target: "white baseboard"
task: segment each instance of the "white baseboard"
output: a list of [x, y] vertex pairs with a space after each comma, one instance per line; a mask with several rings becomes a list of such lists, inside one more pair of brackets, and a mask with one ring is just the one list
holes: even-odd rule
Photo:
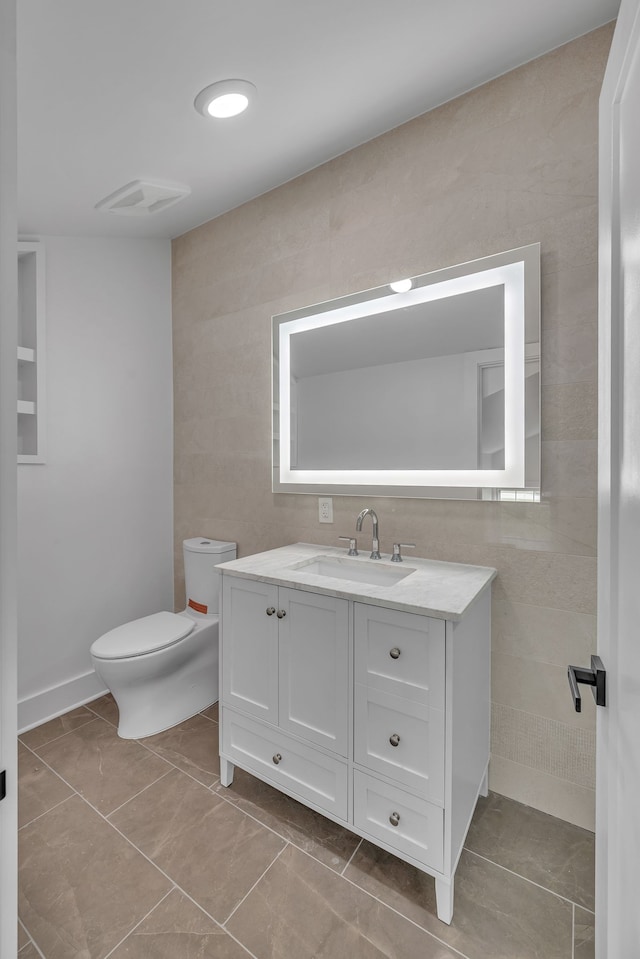
[[18, 701], [18, 732], [22, 733], [45, 722], [106, 694], [108, 690], [95, 671], [92, 671]]

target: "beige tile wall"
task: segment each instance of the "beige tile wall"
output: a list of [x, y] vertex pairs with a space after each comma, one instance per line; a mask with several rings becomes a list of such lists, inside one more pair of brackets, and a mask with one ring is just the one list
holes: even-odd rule
[[[384, 551], [396, 540], [417, 542], [416, 555], [496, 566], [500, 574], [494, 586], [492, 789], [589, 828], [593, 825], [594, 708], [588, 696], [583, 715], [573, 712], [566, 682], [566, 663], [586, 663], [595, 643], [597, 331], [597, 103], [612, 30], [606, 26], [449, 103], [173, 241], [175, 385], [175, 532], [178, 605], [184, 597], [180, 543], [184, 537], [203, 535], [237, 541], [240, 556], [299, 540], [331, 544], [354, 529], [356, 513], [365, 505], [376, 507]], [[530, 505], [359, 497], [334, 497], [334, 526], [318, 525], [316, 496], [271, 493], [270, 315], [382, 283], [395, 276], [417, 274], [539, 240], [542, 246], [542, 504]]]

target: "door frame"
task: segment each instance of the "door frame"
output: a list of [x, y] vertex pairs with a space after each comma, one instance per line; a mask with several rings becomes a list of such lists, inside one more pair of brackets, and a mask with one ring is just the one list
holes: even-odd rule
[[16, 0], [0, 0], [0, 528], [2, 532], [0, 539], [0, 768], [7, 771], [7, 796], [0, 804], [0, 956], [15, 956], [17, 952], [17, 647], [16, 639], [17, 473], [16, 425], [17, 377], [17, 193]]
[[598, 652], [607, 670], [607, 708], [597, 710], [596, 822], [596, 959], [635, 954], [638, 921], [636, 897], [640, 873], [636, 860], [638, 830], [632, 810], [633, 799], [621, 787], [623, 773], [630, 782], [640, 783], [640, 749], [623, 749], [624, 725], [628, 712], [629, 680], [639, 687], [640, 675], [626, 676], [629, 657], [624, 655], [624, 646], [630, 639], [619, 632], [618, 623], [622, 606], [618, 592], [621, 565], [620, 532], [627, 517], [622, 515], [622, 441], [625, 410], [623, 404], [624, 355], [623, 350], [624, 315], [620, 161], [621, 141], [620, 105], [631, 70], [640, 55], [640, 0], [622, 0], [600, 98], [599, 168], [599, 406], [598, 501]]

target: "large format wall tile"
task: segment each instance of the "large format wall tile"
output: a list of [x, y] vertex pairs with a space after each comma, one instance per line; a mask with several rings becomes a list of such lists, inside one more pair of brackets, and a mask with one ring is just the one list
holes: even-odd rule
[[[595, 613], [597, 454], [597, 160], [598, 98], [612, 34], [609, 24], [450, 102], [173, 241], [176, 602], [183, 600], [181, 539], [200, 534], [236, 541], [241, 556], [297, 541], [336, 544], [337, 535], [353, 533], [356, 515], [363, 506], [374, 506], [379, 517], [383, 552], [395, 541], [416, 542], [416, 555], [493, 566], [499, 571], [493, 592], [500, 615], [498, 655], [520, 656], [532, 666], [521, 694], [528, 710], [536, 698], [535, 664], [545, 661], [563, 667], [559, 649], [575, 650]], [[533, 242], [541, 243], [542, 289], [542, 503], [533, 505], [334, 496], [334, 525], [318, 524], [316, 497], [271, 493], [271, 315], [389, 282], [390, 277], [422, 273]], [[524, 765], [500, 758], [498, 780], [511, 794], [572, 817], [568, 793], [580, 787], [548, 772], [540, 757], [530, 752]], [[557, 656], [550, 655], [550, 610], [559, 611], [555, 623], [560, 630]], [[556, 721], [564, 708], [546, 699], [540, 718]], [[522, 623], [521, 607], [541, 609]], [[576, 808], [586, 816], [586, 792]]]

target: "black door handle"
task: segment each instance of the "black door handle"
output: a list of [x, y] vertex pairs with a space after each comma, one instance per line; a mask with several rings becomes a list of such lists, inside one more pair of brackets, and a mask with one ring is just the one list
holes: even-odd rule
[[581, 712], [581, 695], [578, 687], [579, 683], [591, 686], [596, 705], [606, 706], [606, 671], [599, 656], [591, 655], [591, 669], [572, 666], [568, 666], [568, 680], [576, 712]]

